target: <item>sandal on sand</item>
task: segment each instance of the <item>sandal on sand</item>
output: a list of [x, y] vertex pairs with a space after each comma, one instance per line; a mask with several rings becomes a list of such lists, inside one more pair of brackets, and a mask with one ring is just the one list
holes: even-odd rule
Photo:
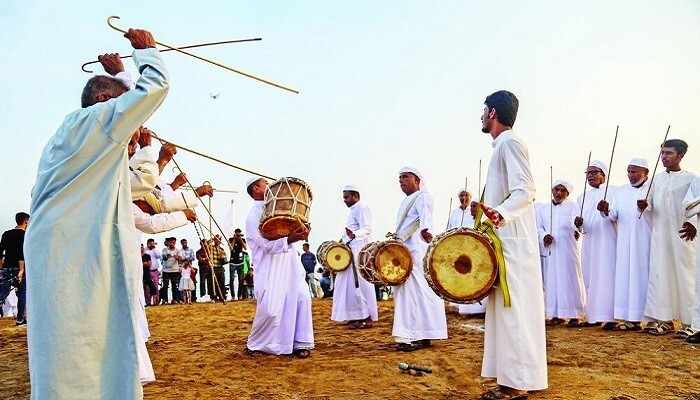
[[609, 331], [614, 331], [617, 325], [615, 322], [607, 322], [602, 326], [602, 330]]
[[654, 336], [659, 336], [668, 334], [674, 332], [673, 328], [671, 327], [666, 323], [662, 323], [648, 333]]
[[294, 351], [293, 349], [292, 355], [296, 356], [297, 358], [304, 359], [310, 357], [311, 353], [310, 354], [310, 350], [306, 349], [295, 349]]
[[431, 346], [431, 343], [429, 339], [424, 339], [422, 340], [414, 341], [410, 343], [399, 343], [397, 347], [397, 351], [410, 352], [421, 349], [426, 348]]
[[548, 326], [555, 326], [561, 324], [565, 322], [565, 320], [560, 318], [555, 317], [545, 322], [545, 325]]
[[676, 331], [676, 334], [673, 336], [678, 339], [685, 339], [690, 336], [694, 334], [694, 332], [688, 327], [686, 327]]
[[361, 321], [361, 322], [357, 324], [350, 327], [350, 329], [367, 329], [372, 328], [373, 324], [370, 320], [370, 322], [365, 321]]
[[647, 326], [646, 326], [638, 333], [648, 333], [657, 329], [655, 328], [660, 325], [659, 324], [659, 323], [655, 321], [650, 321], [652, 322], [647, 322]]
[[502, 386], [498, 386], [487, 391], [481, 394], [480, 400], [504, 400], [527, 399], [529, 395], [527, 392], [523, 393], [519, 393], [514, 389]]
[[266, 353], [263, 352], [258, 350], [252, 350], [246, 347], [244, 351], [244, 354], [251, 357], [257, 357], [264, 356]]
[[587, 321], [582, 323], [579, 326], [583, 328], [592, 327], [602, 326], [601, 322], [598, 322], [592, 323]]
[[573, 318], [569, 320], [566, 325], [569, 328], [574, 328], [581, 327], [581, 323], [579, 319], [575, 318]]
[[624, 321], [626, 322], [621, 323], [612, 330], [617, 331], [638, 331], [642, 330], [642, 328], [639, 322], [636, 323], [628, 321]]

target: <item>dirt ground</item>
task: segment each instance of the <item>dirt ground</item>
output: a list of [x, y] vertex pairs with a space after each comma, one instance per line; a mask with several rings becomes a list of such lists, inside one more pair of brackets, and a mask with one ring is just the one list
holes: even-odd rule
[[[400, 353], [390, 349], [393, 301], [380, 301], [380, 320], [372, 329], [350, 330], [345, 325], [330, 321], [331, 299], [313, 299], [313, 312], [316, 346], [308, 360], [281, 356], [247, 357], [243, 353], [255, 309], [255, 301], [240, 301], [221, 304], [168, 305], [148, 308], [147, 313], [152, 334], [148, 347], [158, 380], [144, 387], [145, 399], [475, 399], [494, 382], [479, 377], [483, 342], [483, 320], [461, 316], [448, 306], [449, 340], [434, 342], [435, 346], [410, 353]], [[608, 332], [595, 328], [570, 328], [561, 325], [547, 328], [549, 390], [530, 394], [530, 399], [577, 399], [634, 400], [669, 399], [700, 400], [700, 346], [691, 345], [670, 336], [657, 337], [636, 333]], [[30, 390], [26, 346], [26, 328], [14, 326], [14, 319], [3, 318], [0, 322], [0, 399], [28, 399]], [[396, 368], [399, 362], [432, 367], [433, 374], [405, 373]]]

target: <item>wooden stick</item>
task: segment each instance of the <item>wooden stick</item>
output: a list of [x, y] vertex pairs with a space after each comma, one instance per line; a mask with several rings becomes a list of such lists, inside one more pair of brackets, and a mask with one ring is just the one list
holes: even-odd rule
[[606, 176], [606, 185], [603, 200], [604, 202], [606, 199], [607, 193], [610, 180], [610, 172], [612, 168], [612, 165], [616, 142], [618, 135], [619, 125], [617, 125], [615, 135], [613, 146], [611, 154], [610, 163], [608, 167], [608, 176]]
[[[659, 153], [659, 154], [657, 158], [654, 170], [651, 177], [649, 186], [644, 200], [648, 200], [648, 199], [653, 183], [655, 177], [659, 162], [661, 158], [662, 152], [660, 148]], [[661, 142], [661, 146], [662, 148], [667, 139], [670, 129], [671, 126], [669, 125], [666, 132], [662, 144]], [[644, 210], [642, 210], [639, 215], [638, 219], [641, 219]]]
[[[554, 167], [550, 166], [550, 219], [549, 234], [552, 235], [553, 231], [553, 204], [554, 200], [553, 195], [553, 168]], [[549, 247], [548, 255], [552, 256], [551, 255], [551, 244]]]
[[452, 203], [453, 198], [450, 198], [450, 201], [448, 217], [445, 230], [447, 231], [449, 228], [450, 221], [451, 215], [452, 209], [451, 211]]
[[478, 191], [477, 196], [481, 196], [481, 185], [482, 167], [482, 161], [480, 158], [479, 162], [478, 177]]
[[582, 200], [581, 209], [579, 217], [582, 218], [583, 216], [583, 211], [585, 202], [587, 181], [588, 171], [589, 166], [590, 168], [590, 163], [592, 152], [589, 151], [589, 153], [586, 171], [586, 175], [583, 188], [583, 195]]

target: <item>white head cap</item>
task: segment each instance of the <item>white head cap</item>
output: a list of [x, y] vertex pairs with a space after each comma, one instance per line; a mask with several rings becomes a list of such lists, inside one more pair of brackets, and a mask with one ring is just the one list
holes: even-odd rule
[[349, 184], [350, 185], [346, 185], [343, 189], [343, 191], [353, 191], [359, 193], [361, 193], [360, 192], [359, 188], [355, 185]]
[[599, 168], [607, 178], [609, 169], [608, 170], [608, 166], [604, 163], [600, 161], [596, 160], [590, 162], [590, 166], [593, 167]]
[[427, 186], [424, 178], [422, 174], [415, 167], [407, 166], [402, 168], [399, 172], [399, 175], [403, 173], [411, 173], [415, 175], [420, 179], [419, 188], [420, 191], [425, 191], [427, 190]]
[[628, 164], [628, 165], [637, 166], [642, 168], [646, 168], [648, 171], [648, 163], [646, 159], [642, 158], [633, 158]]
[[258, 181], [259, 180], [264, 178], [258, 177], [257, 176], [249, 179], [248, 180], [246, 183], [246, 189], [250, 187], [250, 186]]
[[458, 189], [457, 194], [458, 199], [459, 197], [460, 196], [462, 192], [466, 192], [470, 194], [472, 193], [470, 191], [467, 187], [466, 191], [465, 188], [461, 187], [463, 188]]
[[572, 194], [573, 190], [573, 185], [567, 181], [561, 179], [560, 179], [553, 181], [551, 189], [554, 189], [556, 186], [561, 185], [565, 187], [569, 194], [570, 195]]

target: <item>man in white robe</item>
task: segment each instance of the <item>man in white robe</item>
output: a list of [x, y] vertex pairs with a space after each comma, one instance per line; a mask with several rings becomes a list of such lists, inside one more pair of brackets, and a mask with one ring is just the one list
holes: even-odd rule
[[[28, 229], [25, 244], [26, 261], [33, 267], [29, 269], [28, 306], [31, 321], [28, 325], [28, 350], [32, 399], [142, 399], [136, 343], [140, 340], [135, 310], [139, 292], [134, 275], [143, 273], [134, 267], [139, 263], [139, 249], [135, 240], [136, 230], [131, 205], [131, 195], [127, 157], [127, 144], [135, 130], [147, 120], [164, 100], [168, 90], [167, 72], [150, 33], [142, 30], [129, 30], [126, 35], [135, 49], [133, 58], [141, 74], [135, 89], [127, 92], [120, 82], [105, 76], [92, 77], [83, 91], [82, 109], [69, 114], [43, 151], [32, 195], [32, 223]], [[65, 243], [71, 243], [71, 252], [65, 252]]]
[[692, 173], [681, 169], [680, 163], [686, 152], [688, 147], [684, 141], [677, 139], [669, 139], [661, 146], [661, 160], [666, 170], [655, 176], [648, 200], [640, 199], [637, 204], [640, 209], [652, 213], [653, 223], [650, 252], [649, 275], [649, 283], [646, 302], [645, 315], [657, 322], [658, 326], [648, 332], [657, 336], [673, 332], [673, 320], [680, 320], [685, 333], [690, 333], [685, 330], [691, 322], [695, 291], [695, 246], [692, 242], [683, 240], [678, 233], [685, 225], [690, 224], [681, 205], [691, 183], [697, 177]]
[[256, 312], [248, 339], [245, 354], [255, 357], [263, 353], [278, 355], [283, 354], [293, 354], [300, 358], [310, 357], [310, 351], [314, 346], [314, 338], [312, 322], [311, 299], [307, 284], [305, 280], [306, 272], [292, 244], [308, 237], [309, 229], [301, 228], [288, 236], [275, 240], [268, 240], [262, 237], [259, 230], [259, 225], [263, 210], [265, 190], [268, 184], [266, 180], [261, 178], [254, 178], [247, 182], [247, 192], [255, 200], [246, 220], [247, 243], [251, 250], [252, 263], [255, 267], [255, 297], [257, 301]]
[[644, 198], [648, 191], [649, 186], [648, 175], [648, 162], [642, 158], [634, 158], [628, 163], [627, 172], [630, 183], [618, 188], [610, 204], [606, 201], [601, 201], [601, 212], [611, 220], [617, 222], [617, 239], [615, 273], [614, 302], [614, 318], [622, 321], [614, 330], [633, 331], [641, 330], [641, 321], [645, 320], [644, 313], [647, 294], [649, 263], [649, 254], [652, 226], [652, 213], [643, 213], [641, 219], [637, 207], [637, 200]]
[[[469, 191], [464, 188], [460, 188], [457, 192], [460, 205], [451, 212], [447, 226], [447, 230], [459, 227], [473, 228], [474, 224], [474, 218], [472, 214], [472, 210], [471, 203], [472, 197]], [[487, 299], [483, 299], [480, 303], [466, 304], [451, 303], [451, 305], [458, 309], [459, 314], [464, 315], [481, 314], [485, 313], [486, 307]]]
[[337, 273], [334, 286], [331, 321], [350, 321], [350, 329], [363, 329], [372, 327], [374, 321], [378, 320], [377, 303], [374, 286], [359, 275], [358, 269], [358, 261], [359, 253], [363, 246], [372, 241], [372, 216], [369, 207], [361, 201], [359, 189], [354, 185], [348, 185], [343, 190], [343, 201], [350, 210], [343, 233], [342, 241], [349, 246], [352, 253], [353, 261], [349, 267]]
[[413, 265], [411, 273], [403, 284], [394, 287], [394, 317], [392, 334], [398, 342], [398, 351], [411, 351], [431, 346], [431, 339], [448, 339], [444, 301], [429, 287], [423, 272], [423, 261], [429, 242], [432, 241], [433, 199], [427, 191], [425, 179], [419, 171], [412, 167], [404, 167], [399, 172], [399, 185], [406, 196], [402, 201], [398, 210], [396, 235], [410, 251]]
[[[691, 231], [683, 234], [686, 240], [696, 240], [696, 279], [695, 298], [692, 316], [691, 330], [694, 332], [685, 339], [689, 343], [696, 344], [700, 343], [700, 252], [697, 248], [700, 242], [697, 238], [697, 229], [692, 230], [689, 225], [685, 228]], [[691, 184], [683, 201], [683, 209], [685, 213], [685, 217], [689, 219], [693, 217], [697, 218], [700, 213], [700, 177], [696, 177]], [[697, 223], [692, 228], [697, 228]]]
[[482, 132], [491, 134], [494, 149], [486, 178], [484, 202], [487, 217], [499, 228], [495, 231], [502, 242], [511, 307], [505, 308], [503, 288], [498, 288], [489, 297], [485, 320], [484, 351], [481, 375], [485, 377], [495, 377], [499, 386], [482, 394], [482, 399], [524, 398], [530, 390], [542, 390], [547, 388], [547, 374], [544, 301], [539, 256], [538, 239], [534, 206], [535, 187], [531, 172], [527, 146], [512, 130], [518, 110], [518, 100], [511, 92], [500, 91], [487, 96], [482, 117]]
[[552, 196], [551, 205], [539, 207], [537, 211], [538, 233], [540, 244], [544, 246], [545, 262], [545, 292], [547, 325], [556, 325], [564, 322], [564, 319], [569, 319], [569, 326], [578, 326], [579, 320], [585, 316], [586, 296], [582, 273], [580, 246], [575, 236], [576, 232], [573, 222], [578, 212], [577, 204], [567, 198], [573, 190], [573, 185], [566, 180], [555, 180], [552, 184]]
[[583, 194], [578, 197], [577, 208], [583, 210], [581, 216], [576, 216], [574, 224], [582, 235], [581, 258], [584, 282], [586, 288], [587, 308], [586, 312], [587, 322], [581, 326], [598, 326], [604, 322], [603, 329], [612, 330], [616, 325], [614, 321], [614, 290], [617, 234], [616, 229], [616, 223], [605, 217], [599, 210], [599, 205], [602, 200], [613, 197], [616, 188], [612, 186], [606, 187], [605, 183], [608, 175], [608, 168], [606, 164], [600, 161], [591, 161], [586, 173], [588, 183], [591, 188]]

